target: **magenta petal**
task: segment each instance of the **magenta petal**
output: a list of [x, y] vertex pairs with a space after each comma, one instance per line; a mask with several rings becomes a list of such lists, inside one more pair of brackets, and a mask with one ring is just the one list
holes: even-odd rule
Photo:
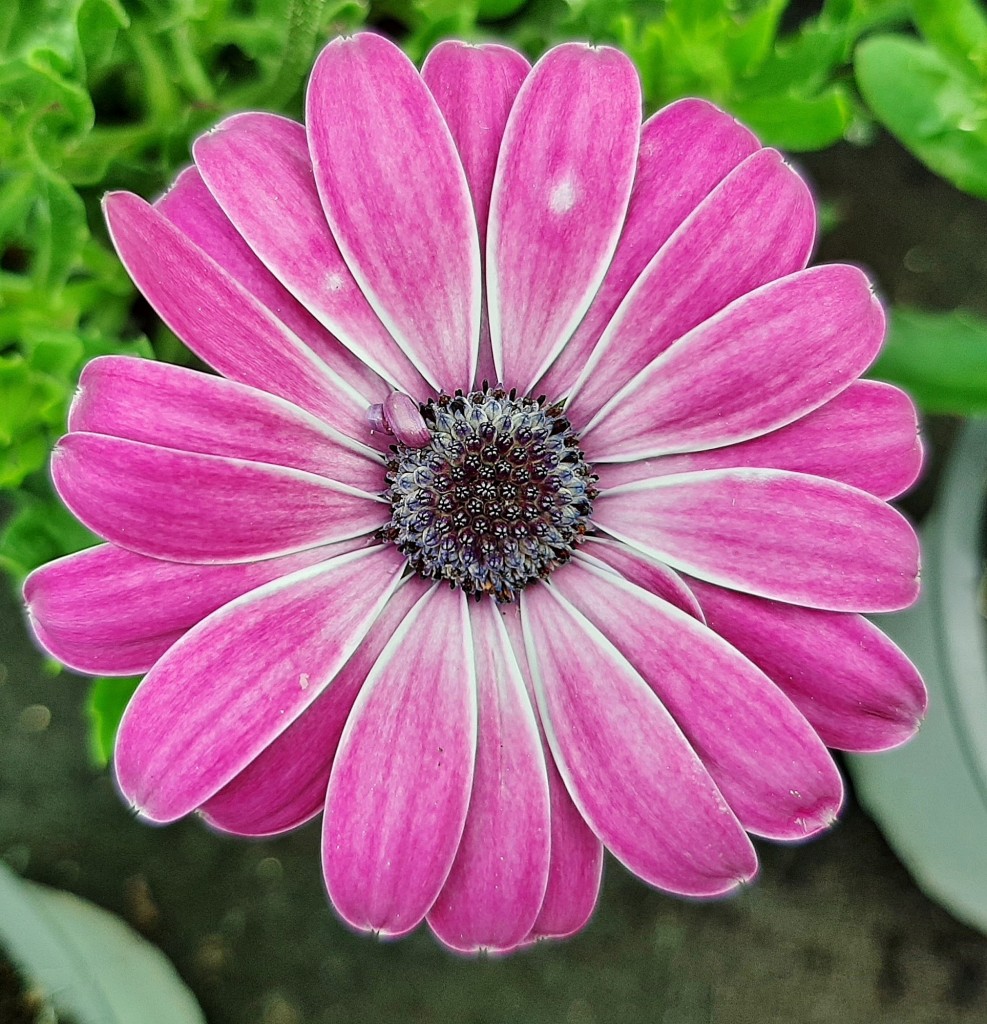
[[477, 46], [450, 40], [438, 44], [429, 54], [422, 67], [421, 75], [436, 101], [450, 130], [465, 171], [473, 202], [482, 253], [486, 237], [487, 220], [497, 161], [508, 116], [520, 86], [530, 70], [527, 60], [515, 50], [494, 43]]
[[112, 240], [128, 272], [160, 316], [193, 351], [223, 375], [284, 398], [317, 415], [351, 437], [364, 437], [366, 398], [334, 372], [234, 278], [175, 227], [162, 213], [131, 193], [110, 193], [103, 202]]
[[682, 99], [663, 108], [643, 125], [634, 183], [627, 214], [618, 245], [604, 279], [585, 316], [555, 362], [542, 379], [537, 390], [553, 397], [567, 394], [624, 297], [654, 255], [692, 211], [729, 172], [760, 147], [755, 137], [732, 117], [702, 99]]
[[237, 382], [167, 364], [121, 356], [96, 357], [84, 368], [69, 416], [69, 431], [97, 433], [185, 451], [269, 463], [316, 474], [372, 493], [384, 490], [384, 465], [378, 454], [340, 434], [312, 415], [276, 397]]
[[[195, 167], [189, 167], [182, 171], [170, 189], [154, 206], [191, 241], [261, 303], [323, 361], [368, 400], [383, 394], [386, 386], [376, 374], [314, 318], [309, 310], [292, 296], [261, 261], [218, 204]], [[253, 206], [260, 207], [270, 195], [270, 190], [255, 187], [251, 194]], [[283, 204], [277, 211], [276, 221], [283, 224], [287, 211]], [[295, 126], [301, 134], [301, 149], [308, 160], [303, 128]], [[279, 178], [276, 194], [284, 200], [284, 182]], [[325, 225], [318, 202], [315, 196], [316, 217]], [[268, 137], [266, 155], [271, 160], [272, 140]], [[214, 136], [210, 133], [197, 141], [197, 146]], [[299, 261], [300, 253], [295, 252], [295, 260]]]
[[611, 399], [583, 433], [587, 456], [595, 461], [626, 461], [658, 454], [713, 448], [748, 439], [790, 423], [841, 392], [871, 363], [879, 351], [884, 333], [884, 314], [862, 272], [851, 266], [829, 265], [805, 270], [751, 292], [676, 342]]
[[678, 724], [745, 829], [777, 840], [803, 839], [832, 824], [842, 802], [843, 784], [827, 749], [804, 717], [768, 677], [713, 631], [642, 590], [581, 559], [556, 575], [553, 586], [602, 630], [651, 687]]
[[143, 680], [127, 708], [119, 730], [115, 754], [116, 775], [121, 791], [144, 817], [165, 823], [191, 812], [230, 781], [287, 728], [324, 690], [364, 637], [399, 580], [405, 560], [391, 547], [350, 553], [274, 581], [227, 604], [190, 631], [167, 652]]
[[[537, 919], [524, 941], [531, 942], [548, 938], [564, 938], [582, 930], [595, 908], [601, 886], [603, 866], [603, 847], [573, 802], [549, 751], [545, 749], [545, 763], [547, 768], [550, 804], [550, 859], [546, 892]], [[516, 604], [502, 608], [502, 616], [510, 638], [515, 657], [520, 668], [531, 700], [535, 700], [534, 685], [528, 660], [519, 610]]]
[[477, 736], [477, 709], [473, 644], [466, 598], [462, 592], [436, 586], [409, 613], [378, 660], [359, 696], [342, 737], [329, 781], [323, 835], [323, 865], [329, 896], [340, 915], [352, 926], [396, 937], [409, 932], [424, 919], [446, 881], [462, 836], [471, 791]]
[[624, 463], [599, 463], [595, 467], [603, 491], [626, 483], [668, 475], [727, 468], [766, 468], [787, 470], [838, 480], [887, 500], [902, 493], [914, 483], [922, 466], [922, 450], [915, 407], [907, 395], [896, 387], [874, 381], [860, 380], [814, 411], [784, 427], [741, 443], [706, 451], [664, 456]]
[[475, 219], [465, 175], [447, 127], [437, 105], [412, 64], [396, 46], [380, 36], [366, 33], [332, 40], [322, 51], [312, 73], [307, 96], [306, 122], [315, 178], [329, 224], [343, 257], [374, 310], [401, 347], [433, 385], [451, 391], [472, 380], [475, 368], [480, 316], [480, 258]]
[[51, 472], [58, 494], [79, 520], [104, 539], [150, 557], [207, 563], [243, 561], [281, 554], [355, 537], [379, 527], [387, 518], [385, 506], [370, 495], [312, 474], [269, 464], [187, 452], [96, 434], [75, 432], [61, 439], [52, 454]]
[[639, 146], [641, 106], [640, 86], [633, 64], [617, 50], [571, 43], [557, 46], [541, 59], [523, 84], [508, 120], [493, 188], [487, 242], [487, 278], [492, 346], [500, 379], [526, 392], [558, 353], [587, 310], [613, 255], [627, 208]]
[[675, 232], [636, 281], [610, 323], [584, 372], [583, 383], [574, 385], [573, 412], [583, 423], [674, 341], [740, 297], [769, 282], [804, 268], [814, 242], [815, 216], [813, 201], [807, 187], [776, 151], [764, 149], [754, 153], [722, 181]]
[[882, 750], [901, 744], [914, 734], [924, 713], [927, 699], [921, 677], [908, 659], [879, 629], [862, 617], [796, 607], [737, 593], [697, 581], [691, 581], [712, 627], [768, 674], [796, 705], [830, 747], [861, 752]]
[[[516, 51], [496, 44], [476, 46], [456, 41], [446, 41], [438, 44], [429, 54], [422, 67], [421, 76], [435, 98], [450, 130], [464, 168], [472, 197], [482, 257], [485, 250], [488, 217], [495, 170], [508, 115], [521, 84], [530, 70], [527, 60]], [[478, 384], [485, 380], [496, 381], [497, 375], [493, 360], [484, 300], [479, 356], [475, 379]]]
[[896, 510], [863, 491], [817, 477], [781, 471], [740, 469], [714, 471], [640, 481], [607, 492], [595, 501], [594, 520], [603, 530], [684, 572], [722, 586], [788, 602], [839, 611], [888, 611], [908, 606], [917, 597], [919, 550], [915, 531]]
[[359, 646], [314, 703], [248, 765], [199, 809], [213, 826], [235, 834], [256, 836], [277, 834], [293, 828], [315, 816], [324, 806], [330, 771], [342, 730], [359, 692], [374, 663], [400, 623], [430, 584], [426, 580], [413, 575], [403, 582], [389, 600]]
[[535, 586], [522, 594], [522, 616], [541, 715], [553, 754], [571, 796], [590, 826], [621, 862], [648, 883], [683, 895], [710, 896], [728, 892], [755, 874], [757, 862], [751, 843], [697, 756], [653, 691], [602, 633], [560, 596], [555, 586]]
[[314, 178], [304, 126], [287, 119], [266, 113], [245, 113], [232, 116], [194, 143], [195, 160], [215, 200], [277, 280], [352, 352], [357, 354], [393, 385], [421, 399], [427, 395], [427, 385], [372, 310], [345, 263], [325, 219]]
[[181, 635], [209, 614], [240, 595], [301, 568], [345, 552], [365, 542], [358, 540], [256, 562], [209, 566], [151, 559], [107, 543], [58, 559], [32, 572], [25, 581], [24, 592], [32, 627], [44, 648], [69, 667], [88, 674], [123, 675], [145, 673]]
[[498, 609], [492, 601], [484, 601], [469, 609], [476, 657], [478, 700], [478, 743], [471, 798], [465, 829], [452, 869], [442, 891], [428, 915], [428, 923], [440, 940], [453, 949], [468, 953], [481, 949], [504, 950], [517, 946], [529, 934], [542, 906], [548, 880], [551, 832], [548, 781], [537, 721]]
[[678, 574], [662, 563], [620, 542], [616, 542], [604, 537], [591, 537], [582, 549], [583, 553], [617, 571], [622, 577], [666, 601], [700, 621], [705, 621], [700, 605], [691, 591]]
[[586, 924], [595, 909], [602, 881], [603, 861], [603, 845], [590, 828], [574, 803], [553, 759], [548, 757], [548, 771], [551, 811], [551, 850], [548, 880], [544, 899], [537, 918], [525, 941], [566, 938], [580, 931]]

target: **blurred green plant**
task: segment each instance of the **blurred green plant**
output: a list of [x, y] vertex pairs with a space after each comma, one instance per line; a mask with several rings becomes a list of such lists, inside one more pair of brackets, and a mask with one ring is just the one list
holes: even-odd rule
[[860, 90], [874, 116], [923, 163], [959, 188], [987, 199], [987, 17], [975, 0], [910, 0], [911, 19], [921, 38], [897, 34], [877, 34], [860, 43], [855, 56], [856, 75]]
[[[100, 196], [108, 189], [127, 188], [149, 197], [163, 190], [189, 156], [190, 140], [233, 110], [264, 109], [299, 116], [305, 75], [325, 38], [369, 25], [396, 38], [416, 62], [442, 37], [502, 40], [536, 58], [557, 41], [575, 38], [621, 46], [636, 60], [649, 112], [685, 94], [708, 97], [750, 125], [765, 143], [793, 151], [820, 149], [843, 140], [865, 144], [877, 120], [936, 173], [975, 195], [987, 197], [987, 21], [975, 0], [825, 0], [806, 18], [790, 0], [9, 0], [0, 6], [0, 485], [12, 514], [0, 536], [0, 565], [16, 580], [45, 561], [95, 542], [53, 496], [45, 468], [83, 364], [95, 355], [121, 352], [179, 362], [191, 359], [179, 341], [148, 312], [108, 244], [99, 209]], [[927, 411], [987, 412], [987, 325], [967, 315], [893, 312], [890, 344], [874, 372], [910, 388]], [[104, 682], [92, 694], [97, 757], [106, 757], [126, 689]]]

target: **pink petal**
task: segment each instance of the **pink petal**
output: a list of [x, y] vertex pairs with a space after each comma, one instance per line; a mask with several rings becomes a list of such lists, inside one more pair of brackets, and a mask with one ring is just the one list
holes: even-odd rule
[[783, 428], [737, 444], [701, 452], [693, 452], [623, 463], [602, 463], [595, 466], [603, 491], [625, 483], [668, 475], [725, 468], [769, 468], [793, 471], [835, 479], [888, 500], [907, 490], [917, 478], [923, 460], [915, 407], [906, 394], [893, 386], [874, 381], [860, 379], [819, 408]]
[[104, 209], [112, 240], [128, 272], [160, 316], [197, 355], [225, 376], [279, 396], [297, 404], [352, 437], [366, 437], [365, 397], [331, 370], [324, 362], [224, 269], [187, 238], [157, 210], [133, 194], [118, 192], [106, 196]]
[[626, 484], [596, 499], [594, 521], [608, 533], [684, 572], [723, 586], [788, 602], [840, 611], [887, 611], [907, 606], [917, 597], [919, 548], [913, 529], [897, 511], [867, 493], [833, 481], [784, 471], [739, 469], [694, 473]]
[[842, 780], [824, 744], [792, 703], [759, 669], [710, 629], [661, 600], [581, 558], [553, 577], [553, 585], [601, 630], [648, 683], [680, 727], [746, 831], [781, 840], [802, 839], [832, 824], [842, 801]]
[[310, 707], [226, 785], [202, 805], [201, 812], [213, 826], [234, 834], [257, 836], [277, 834], [291, 829], [317, 815], [324, 807], [330, 771], [343, 728], [364, 681], [391, 636], [430, 584], [421, 577], [411, 576], [401, 583], [351, 657]]
[[579, 383], [573, 386], [573, 414], [577, 421], [586, 422], [618, 391], [674, 341], [740, 297], [769, 282], [804, 268], [811, 252], [815, 231], [815, 210], [808, 188], [776, 151], [764, 149], [752, 154], [721, 182], [674, 233], [639, 277], [604, 333]]
[[278, 579], [229, 603], [203, 621], [171, 647], [140, 684], [123, 717], [117, 739], [115, 765], [119, 788], [140, 814], [154, 821], [168, 822], [189, 813], [228, 783], [270, 744], [319, 696], [360, 643], [398, 582], [405, 560], [392, 548], [377, 548], [344, 555]]
[[305, 472], [257, 462], [180, 451], [97, 434], [73, 433], [61, 439], [53, 452], [51, 467], [54, 484], [62, 500], [85, 525], [103, 538], [141, 554], [180, 561], [211, 563], [263, 558], [358, 536], [382, 525], [387, 518], [386, 506], [368, 494]]
[[685, 895], [708, 896], [729, 892], [756, 872], [756, 857], [747, 837], [692, 748], [652, 690], [605, 637], [550, 586], [536, 586], [522, 594], [522, 617], [542, 720], [556, 762], [576, 805], [598, 836], [625, 866], [650, 884]]
[[641, 105], [640, 85], [633, 64], [617, 50], [568, 42], [553, 49], [541, 59], [522, 86], [507, 124], [492, 194], [487, 243], [487, 278], [492, 345], [499, 379], [526, 392], [551, 363], [586, 312], [613, 255], [627, 209], [639, 146]]
[[552, 757], [547, 756], [551, 812], [550, 866], [545, 896], [537, 918], [526, 938], [527, 942], [568, 937], [583, 929], [596, 907], [602, 881], [604, 847], [590, 828], [574, 803]]
[[96, 433], [186, 451], [278, 465], [315, 474], [370, 492], [382, 492], [386, 486], [383, 462], [377, 454], [337, 432], [312, 415], [279, 398], [234, 381], [167, 364], [121, 356], [96, 357], [84, 368], [69, 416], [70, 431]]
[[[431, 50], [422, 67], [421, 76], [435, 98], [450, 130], [464, 168], [472, 197], [478, 232], [481, 256], [485, 249], [488, 214], [496, 164], [508, 115], [521, 84], [531, 68], [524, 56], [509, 48], [495, 44], [476, 46], [456, 41], [444, 41]], [[492, 352], [484, 297], [479, 356], [475, 379], [476, 384], [497, 379]]]
[[590, 537], [582, 550], [584, 554], [618, 572], [622, 577], [666, 601], [702, 622], [705, 621], [700, 605], [691, 591], [678, 574], [662, 563], [620, 542], [616, 542], [604, 537]]
[[507, 950], [516, 946], [529, 934], [542, 906], [548, 880], [551, 830], [548, 781], [537, 721], [497, 606], [489, 600], [470, 607], [476, 662], [478, 694], [478, 742], [472, 792], [465, 829], [448, 880], [428, 916], [428, 924], [442, 942], [454, 949], [468, 953], [481, 949]]
[[568, 393], [624, 297], [654, 255], [691, 212], [730, 171], [760, 147], [754, 136], [727, 114], [702, 99], [682, 99], [662, 109], [642, 126], [637, 167], [627, 215], [614, 256], [604, 279], [583, 320], [536, 389], [554, 398]]
[[365, 544], [361, 539], [261, 561], [226, 565], [208, 566], [150, 559], [110, 544], [97, 546], [44, 565], [26, 577], [24, 591], [32, 626], [43, 647], [70, 668], [92, 675], [126, 675], [146, 672], [187, 630], [227, 602], [270, 581]]
[[737, 593], [697, 581], [691, 582], [708, 616], [710, 627], [734, 645], [771, 677], [797, 706], [830, 747], [855, 751], [877, 751], [899, 745], [914, 734], [924, 713], [927, 700], [924, 685], [915, 667], [879, 629], [862, 617], [796, 607]]
[[[548, 775], [550, 806], [550, 858], [547, 888], [537, 919], [526, 937], [526, 943], [548, 938], [564, 938], [582, 930], [596, 906], [602, 879], [603, 863], [603, 846], [590, 829], [574, 804], [549, 751], [539, 721], [539, 727]], [[502, 608], [502, 616], [531, 701], [536, 701], [518, 605], [512, 605]]]
[[474, 45], [450, 40], [440, 43], [431, 50], [422, 67], [421, 76], [433, 95], [449, 128], [464, 168], [472, 199], [482, 253], [486, 238], [487, 220], [497, 161], [508, 116], [520, 86], [530, 70], [529, 62], [517, 51], [497, 44]]
[[382, 322], [432, 385], [450, 391], [469, 384], [475, 368], [480, 316], [480, 259], [475, 220], [466, 179], [450, 134], [436, 104], [412, 64], [395, 45], [379, 36], [364, 33], [331, 41], [320, 54], [309, 82], [306, 119], [315, 179], [332, 232], [347, 265]]
[[752, 438], [796, 420], [845, 389], [875, 359], [884, 335], [884, 315], [864, 275], [855, 267], [834, 265], [812, 268], [774, 282], [743, 297], [669, 347], [621, 391], [617, 393], [583, 432], [584, 450], [593, 461], [626, 461], [658, 454], [713, 448]]
[[450, 871], [463, 832], [472, 784], [477, 735], [477, 713], [473, 643], [464, 593], [436, 586], [409, 613], [383, 652], [363, 688], [344, 731], [330, 777], [323, 831], [323, 864], [329, 896], [340, 915], [352, 926], [394, 936], [404, 935], [419, 924], [434, 903]]
[[276, 115], [252, 112], [230, 116], [211, 132], [197, 139], [193, 149], [197, 165], [215, 200], [275, 278], [344, 344], [335, 344], [354, 353], [394, 386], [424, 400], [429, 390], [422, 377], [394, 341], [368, 303], [340, 253], [325, 218], [314, 179], [304, 126]]
[[[296, 300], [270, 272], [220, 207], [194, 166], [182, 171], [167, 193], [154, 204], [155, 208], [262, 304], [322, 360], [370, 401], [386, 392], [384, 382], [344, 345], [326, 330], [301, 303]], [[253, 207], [263, 207], [271, 192], [256, 186], [251, 193]], [[287, 212], [283, 206], [277, 209], [276, 221], [284, 222]], [[301, 148], [306, 157], [304, 130], [296, 124], [301, 136]], [[320, 222], [324, 222], [316, 195], [315, 210]], [[271, 160], [271, 138], [267, 139], [266, 157]], [[283, 181], [279, 181], [276, 195], [284, 195]], [[296, 251], [294, 259], [299, 260], [301, 253]], [[272, 115], [243, 115], [265, 117]]]

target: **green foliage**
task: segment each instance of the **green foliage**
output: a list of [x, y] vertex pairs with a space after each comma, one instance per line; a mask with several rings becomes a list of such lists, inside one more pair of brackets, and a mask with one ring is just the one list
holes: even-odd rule
[[900, 308], [892, 311], [887, 345], [870, 373], [871, 376], [899, 384], [910, 392], [926, 412], [965, 415], [987, 415], [987, 320], [966, 311], [935, 313]]
[[94, 680], [88, 698], [87, 709], [91, 730], [91, 754], [96, 764], [101, 767], [107, 765], [111, 757], [116, 734], [125, 709], [139, 682], [141, 677], [102, 677]]
[[170, 333], [155, 327], [154, 350], [133, 316], [135, 291], [107, 242], [98, 207], [100, 195], [108, 188], [129, 188], [147, 195], [162, 190], [188, 156], [190, 139], [230, 111], [255, 106], [298, 112], [302, 81], [325, 37], [360, 26], [367, 14], [367, 4], [349, 0], [298, 0], [287, 7], [282, 0], [131, 0], [8, 0], [0, 15], [0, 488], [14, 491], [14, 516], [0, 536], [0, 564], [17, 578], [42, 562], [92, 542], [90, 535], [63, 512], [44, 477], [52, 442], [64, 431], [66, 412], [82, 365], [97, 354], [122, 353], [187, 362], [188, 355]]
[[892, 26], [905, 20], [905, 0], [829, 0], [817, 17], [805, 21], [793, 31], [782, 31], [782, 21], [791, 0], [622, 0], [567, 0], [563, 14], [554, 3], [544, 2], [540, 30], [519, 27], [519, 39], [534, 55], [559, 38], [582, 38], [619, 45], [633, 57], [641, 73], [647, 105], [652, 110], [685, 95], [708, 97], [749, 124], [766, 143], [792, 150], [818, 149], [860, 132], [866, 116], [850, 84], [849, 63], [855, 41], [876, 26]]
[[[194, 997], [163, 954], [116, 916], [74, 895], [23, 880], [0, 861], [0, 904], [5, 912], [0, 917], [0, 944], [30, 986], [33, 1004], [30, 1020], [75, 1021], [79, 1024], [125, 1024], [138, 1020], [145, 1024], [205, 1024], [205, 1018]], [[28, 1017], [12, 1009], [20, 1021]]]
[[879, 35], [862, 42], [856, 53], [856, 71], [859, 88], [875, 116], [921, 161], [961, 189], [987, 198], [987, 19], [972, 0], [913, 0], [913, 19], [924, 40], [895, 35]]

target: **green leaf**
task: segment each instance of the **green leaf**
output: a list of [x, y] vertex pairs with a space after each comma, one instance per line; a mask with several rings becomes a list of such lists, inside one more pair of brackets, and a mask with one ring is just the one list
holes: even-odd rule
[[14, 963], [42, 1002], [37, 1019], [70, 1019], [81, 1024], [206, 1024], [198, 1003], [163, 954], [114, 915], [74, 895], [22, 880], [0, 861], [0, 939]]
[[15, 512], [0, 535], [0, 566], [18, 582], [36, 568], [54, 559], [95, 544], [99, 541], [68, 512], [45, 481], [37, 488], [44, 493], [36, 494], [24, 489], [13, 493]]
[[943, 55], [955, 59], [961, 66], [965, 64], [981, 75], [987, 74], [987, 18], [978, 5], [971, 0], [911, 0], [913, 18], [920, 32]]
[[91, 728], [90, 738], [92, 755], [97, 765], [103, 767], [107, 765], [112, 755], [116, 734], [125, 709], [142, 677], [101, 677], [94, 680], [88, 696], [87, 713]]
[[857, 48], [855, 66], [859, 88], [874, 114], [915, 156], [934, 171], [965, 191], [987, 198], [987, 97], [985, 83], [959, 70], [927, 44], [896, 36], [877, 36], [867, 40]]
[[736, 99], [729, 102], [730, 111], [755, 131], [765, 144], [772, 145], [791, 151], [802, 151], [820, 149], [842, 139], [853, 117], [853, 105], [847, 90], [842, 85], [833, 85], [816, 96], [806, 97], [794, 94], [779, 94]]
[[891, 311], [888, 341], [880, 357], [867, 375], [895, 383], [908, 390], [925, 412], [965, 415], [987, 415], [987, 321], [967, 311], [936, 313], [897, 308]]

